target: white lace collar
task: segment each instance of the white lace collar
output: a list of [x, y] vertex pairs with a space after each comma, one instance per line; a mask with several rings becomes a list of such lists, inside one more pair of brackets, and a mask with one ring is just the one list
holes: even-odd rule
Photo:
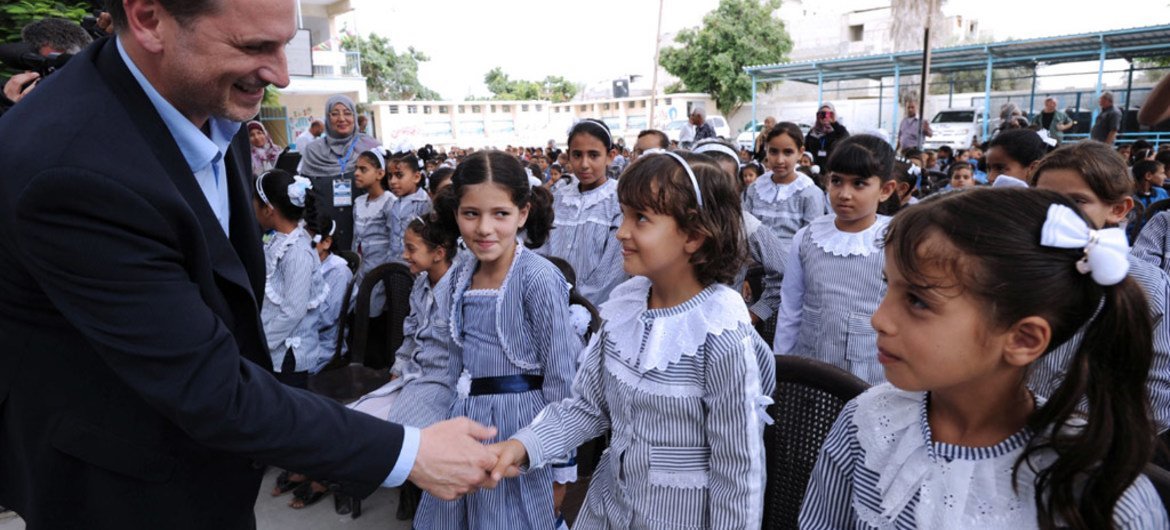
[[[708, 334], [718, 335], [728, 330], [736, 329], [743, 323], [750, 323], [750, 316], [741, 296], [729, 288], [720, 284], [711, 285], [690, 300], [674, 307], [650, 310], [647, 305], [651, 283], [646, 277], [633, 277], [615, 288], [606, 302], [601, 306], [600, 313], [605, 322], [607, 336], [615, 344], [619, 357], [643, 373], [652, 370], [663, 371], [684, 357], [694, 356], [706, 340]], [[643, 349], [642, 340], [647, 325], [650, 330]]]
[[787, 200], [795, 194], [815, 184], [812, 179], [802, 173], [798, 173], [794, 181], [787, 184], [779, 184], [773, 181], [771, 170], [757, 179], [753, 184], [755, 190], [756, 196], [765, 202], [770, 203], [774, 203]]
[[586, 210], [598, 204], [608, 200], [613, 200], [616, 204], [617, 182], [613, 179], [608, 179], [606, 182], [597, 188], [585, 192], [581, 192], [578, 184], [567, 186], [558, 191], [558, 195], [564, 205], [570, 207], [578, 208], [581, 210]]
[[853, 255], [868, 256], [872, 253], [878, 251], [877, 241], [883, 237], [885, 229], [891, 220], [888, 216], [878, 215], [876, 221], [868, 228], [859, 232], [845, 232], [836, 228], [834, 214], [829, 214], [817, 218], [811, 222], [808, 229], [813, 242], [818, 247], [831, 254], [844, 257]]
[[[862, 521], [879, 528], [891, 527], [917, 493], [918, 500], [914, 510], [918, 528], [1035, 528], [1037, 517], [1033, 494], [1035, 475], [1032, 469], [1043, 469], [1055, 459], [1050, 451], [1030, 455], [1031, 466], [1022, 464], [1018, 476], [1018, 492], [1013, 488], [1012, 470], [1017, 459], [1031, 438], [1031, 432], [1025, 428], [990, 448], [971, 448], [930, 441], [931, 435], [926, 413], [927, 393], [902, 391], [887, 383], [874, 387], [858, 398], [853, 420], [857, 428], [858, 441], [864, 453], [864, 467], [878, 475], [876, 490], [864, 496], [855, 490], [852, 504]], [[880, 498], [880, 512], [868, 507], [863, 499]]]

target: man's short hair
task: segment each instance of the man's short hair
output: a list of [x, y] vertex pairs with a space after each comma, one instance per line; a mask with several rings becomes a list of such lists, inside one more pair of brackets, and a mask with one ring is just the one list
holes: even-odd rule
[[651, 135], [655, 135], [659, 137], [659, 148], [666, 149], [670, 149], [670, 139], [664, 132], [656, 129], [646, 129], [638, 133], [637, 138], [638, 140], [645, 136]]
[[69, 20], [58, 18], [45, 18], [25, 25], [21, 33], [22, 41], [32, 47], [34, 51], [38, 52], [46, 46], [60, 53], [76, 54], [88, 45], [92, 40], [89, 34], [78, 24]]
[[[222, 0], [158, 0], [159, 4], [172, 16], [181, 23], [185, 25], [189, 23], [199, 16], [215, 12], [220, 9]], [[111, 16], [115, 31], [120, 31], [126, 28], [129, 23], [121, 0], [106, 0], [106, 10]]]
[[1112, 92], [1110, 91], [1106, 91], [1102, 93], [1100, 97], [1106, 99], [1111, 102], [1114, 102], [1114, 96]]
[[702, 117], [705, 117], [705, 110], [701, 107], [696, 107], [691, 111], [691, 115], [698, 115]]

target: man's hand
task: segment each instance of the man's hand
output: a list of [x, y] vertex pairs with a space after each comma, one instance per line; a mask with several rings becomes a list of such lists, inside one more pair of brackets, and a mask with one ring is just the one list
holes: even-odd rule
[[520, 474], [520, 466], [528, 462], [528, 455], [525, 446], [519, 441], [512, 439], [492, 445], [488, 447], [495, 455], [497, 459], [494, 467], [491, 471], [491, 479], [496, 482], [506, 478], [514, 478]]
[[456, 418], [435, 424], [422, 430], [420, 434], [419, 448], [414, 465], [409, 475], [409, 480], [422, 489], [443, 500], [453, 500], [482, 486], [495, 487], [488, 474], [497, 461], [494, 453], [481, 443], [494, 437], [497, 431], [495, 427], [486, 427], [466, 418]]
[[35, 86], [40, 77], [39, 73], [33, 72], [26, 72], [12, 76], [4, 86], [3, 91], [5, 97], [14, 103], [16, 103], [31, 91]]

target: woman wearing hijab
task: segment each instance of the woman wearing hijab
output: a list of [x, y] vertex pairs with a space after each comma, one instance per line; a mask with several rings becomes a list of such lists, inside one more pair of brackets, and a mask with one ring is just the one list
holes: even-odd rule
[[325, 111], [326, 135], [320, 139], [311, 143], [305, 148], [299, 169], [300, 174], [309, 178], [313, 185], [311, 192], [314, 198], [306, 212], [306, 218], [314, 219], [323, 214], [330, 216], [338, 223], [334, 238], [334, 249], [349, 250], [352, 242], [353, 226], [353, 216], [352, 207], [355, 189], [353, 182], [354, 166], [359, 155], [366, 150], [380, 147], [379, 142], [372, 137], [357, 131], [355, 105], [351, 99], [342, 95], [334, 95], [327, 100]]
[[259, 121], [252, 120], [247, 123], [251, 152], [253, 175], [257, 176], [266, 171], [273, 168], [282, 150], [273, 143], [263, 124]]
[[836, 112], [833, 103], [825, 102], [818, 110], [815, 125], [805, 137], [804, 148], [813, 154], [813, 164], [823, 168], [827, 167], [827, 160], [835, 145], [840, 141], [849, 136], [847, 129], [836, 121]]

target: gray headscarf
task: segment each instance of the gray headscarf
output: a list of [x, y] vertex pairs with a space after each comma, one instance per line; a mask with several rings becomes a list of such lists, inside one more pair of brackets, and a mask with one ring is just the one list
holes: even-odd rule
[[[303, 154], [301, 173], [310, 177], [336, 177], [343, 171], [338, 161], [349, 151], [349, 157], [345, 161], [345, 172], [352, 172], [356, 160], [362, 152], [379, 146], [379, 141], [363, 133], [357, 132], [355, 102], [343, 95], [334, 95], [327, 100], [325, 111], [326, 134], [322, 141], [316, 141], [309, 144]], [[338, 103], [343, 104], [354, 116], [354, 127], [350, 134], [343, 136], [334, 130], [329, 115]], [[356, 143], [351, 150], [350, 143]]]

